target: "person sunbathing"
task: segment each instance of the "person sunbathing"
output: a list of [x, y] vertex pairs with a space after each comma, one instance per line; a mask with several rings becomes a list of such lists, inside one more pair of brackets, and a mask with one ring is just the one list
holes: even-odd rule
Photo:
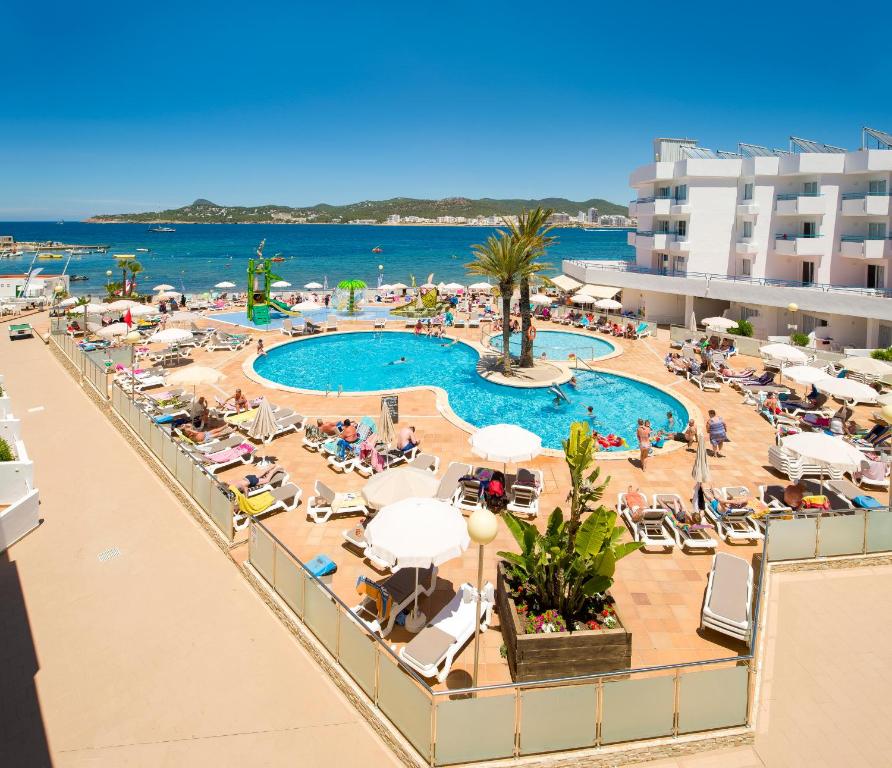
[[682, 525], [695, 525], [701, 523], [702, 518], [699, 512], [685, 510], [681, 502], [678, 498], [671, 498], [661, 497], [658, 501], [658, 507], [669, 512], [678, 523]]
[[646, 500], [637, 487], [635, 490], [630, 484], [625, 495], [625, 506], [629, 509], [631, 517], [634, 522], [640, 521], [647, 506]]
[[724, 377], [729, 378], [739, 378], [743, 379], [751, 377], [755, 374], [754, 368], [734, 369], [722, 362], [719, 369], [719, 374]]
[[260, 475], [254, 474], [246, 474], [243, 479], [237, 481], [233, 484], [241, 493], [245, 494], [252, 489], [257, 488], [271, 481], [274, 475], [283, 468], [275, 464], [273, 464]]
[[703, 488], [704, 498], [716, 514], [722, 516], [732, 511], [746, 509], [751, 510], [755, 517], [760, 517], [767, 513], [769, 508], [764, 502], [757, 498], [752, 497], [748, 492], [728, 495], [724, 498], [718, 494], [714, 488]]
[[800, 509], [803, 504], [803, 498], [806, 494], [806, 489], [801, 480], [785, 487], [783, 494], [783, 498], [784, 504], [794, 510]]
[[248, 410], [248, 403], [247, 399], [243, 394], [241, 388], [236, 388], [234, 395], [229, 398], [222, 403], [222, 407], [226, 407], [231, 401], [235, 409], [236, 414]]
[[875, 424], [867, 434], [863, 438], [866, 442], [873, 446], [877, 447], [889, 442], [890, 433], [892, 430], [888, 424]]
[[231, 433], [232, 429], [227, 425], [212, 429], [203, 431], [198, 429], [187, 423], [183, 425], [180, 429], [181, 434], [190, 441], [197, 444], [206, 443], [210, 442]]
[[415, 427], [410, 425], [401, 429], [398, 438], [397, 445], [397, 449], [403, 453], [408, 453], [418, 446], [420, 443], [415, 434]]

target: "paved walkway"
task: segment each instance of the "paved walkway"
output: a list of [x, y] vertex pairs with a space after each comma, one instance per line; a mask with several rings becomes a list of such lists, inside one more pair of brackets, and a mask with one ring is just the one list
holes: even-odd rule
[[[4, 333], [0, 339], [0, 363], [36, 469], [44, 523], [0, 558], [0, 766], [265, 766], [396, 765], [395, 759], [251, 589], [235, 567], [212, 543], [81, 391], [38, 339], [10, 343]], [[99, 560], [104, 550], [115, 556]]]

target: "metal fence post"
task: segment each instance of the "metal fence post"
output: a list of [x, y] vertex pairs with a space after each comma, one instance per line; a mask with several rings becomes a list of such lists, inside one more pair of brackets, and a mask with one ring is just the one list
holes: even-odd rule
[[674, 677], [674, 702], [673, 725], [673, 736], [677, 737], [679, 733], [680, 707], [680, 669], [676, 669]]

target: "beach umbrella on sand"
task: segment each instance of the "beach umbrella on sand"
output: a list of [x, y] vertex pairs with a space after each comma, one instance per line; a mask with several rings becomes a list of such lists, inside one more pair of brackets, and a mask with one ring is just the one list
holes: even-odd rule
[[514, 463], [529, 460], [540, 454], [542, 450], [541, 438], [533, 433], [518, 426], [510, 424], [496, 424], [477, 430], [469, 439], [473, 453], [485, 459], [503, 463], [503, 471], [508, 463]]
[[157, 309], [149, 305], [141, 304], [137, 304], [137, 305], [129, 309], [131, 317], [143, 317], [157, 314]]
[[[394, 567], [420, 569], [440, 565], [461, 555], [471, 545], [466, 522], [460, 511], [449, 503], [431, 498], [411, 497], [383, 507], [366, 526], [365, 537], [369, 552], [382, 561], [394, 563]], [[418, 611], [418, 571], [416, 570], [415, 602], [411, 613], [406, 622], [406, 629], [412, 632], [418, 632], [427, 620], [424, 614]]]
[[399, 282], [394, 284], [391, 287], [392, 290], [408, 290], [409, 286], [405, 284]]
[[267, 398], [263, 398], [258, 406], [256, 415], [248, 428], [247, 433], [250, 438], [266, 442], [270, 442], [276, 431], [276, 421], [270, 404]]
[[454, 282], [450, 282], [452, 283], [448, 283], [444, 286], [444, 290], [451, 293], [455, 293], [464, 290], [464, 285]]
[[120, 311], [125, 311], [141, 305], [137, 302], [130, 300], [122, 299], [110, 303], [106, 305], [109, 310]]
[[372, 476], [361, 490], [365, 499], [370, 506], [377, 509], [399, 502], [411, 497], [420, 498], [432, 498], [439, 487], [439, 481], [431, 472], [414, 467], [389, 469]]
[[380, 291], [388, 291], [393, 290], [393, 286], [389, 284], [382, 284], [376, 288]]
[[199, 315], [189, 311], [177, 311], [168, 315], [168, 322], [177, 323], [182, 323], [193, 322], [199, 319]]
[[271, 286], [273, 288], [288, 288], [292, 285], [290, 282], [283, 280], [279, 280], [272, 283]]
[[237, 287], [235, 284], [229, 281], [223, 281], [214, 285], [215, 288], [222, 289], [229, 289]]
[[156, 300], [158, 301], [174, 299], [178, 300], [181, 298], [182, 294], [172, 291], [167, 292], [163, 292], [156, 294]]
[[70, 296], [59, 302], [58, 307], [65, 308], [73, 306], [78, 302], [78, 298], [74, 296]]
[[304, 285], [305, 289], [315, 290], [322, 289], [323, 285], [317, 282], [311, 282]]
[[161, 284], [156, 286], [151, 290], [156, 291], [167, 291], [174, 290], [174, 286], [167, 284]]
[[468, 286], [469, 291], [480, 292], [482, 291], [487, 292], [492, 291], [493, 285], [485, 282], [477, 282], [479, 283], [474, 283]]
[[851, 379], [843, 379], [832, 377], [828, 377], [815, 383], [816, 389], [830, 396], [843, 400], [856, 402], [875, 403], [879, 394], [870, 386]]

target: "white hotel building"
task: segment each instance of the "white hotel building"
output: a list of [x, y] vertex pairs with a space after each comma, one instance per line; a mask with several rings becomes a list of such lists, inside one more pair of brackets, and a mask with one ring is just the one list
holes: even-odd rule
[[[813, 333], [820, 348], [892, 346], [892, 275], [888, 266], [892, 251], [890, 207], [892, 188], [892, 134], [864, 128], [861, 149], [852, 151], [791, 137], [789, 151], [741, 144], [736, 152], [713, 152], [685, 139], [655, 139], [654, 162], [636, 169], [629, 179], [638, 196], [630, 204], [630, 216], [638, 218], [638, 231], [628, 233], [628, 243], [636, 248], [633, 262], [564, 261], [564, 273], [582, 282], [621, 288], [624, 310], [641, 311], [649, 321], [687, 325], [692, 312], [697, 318], [719, 315], [751, 321], [756, 338], [789, 334], [792, 325], [800, 332]], [[794, 303], [799, 311], [787, 310]]]

